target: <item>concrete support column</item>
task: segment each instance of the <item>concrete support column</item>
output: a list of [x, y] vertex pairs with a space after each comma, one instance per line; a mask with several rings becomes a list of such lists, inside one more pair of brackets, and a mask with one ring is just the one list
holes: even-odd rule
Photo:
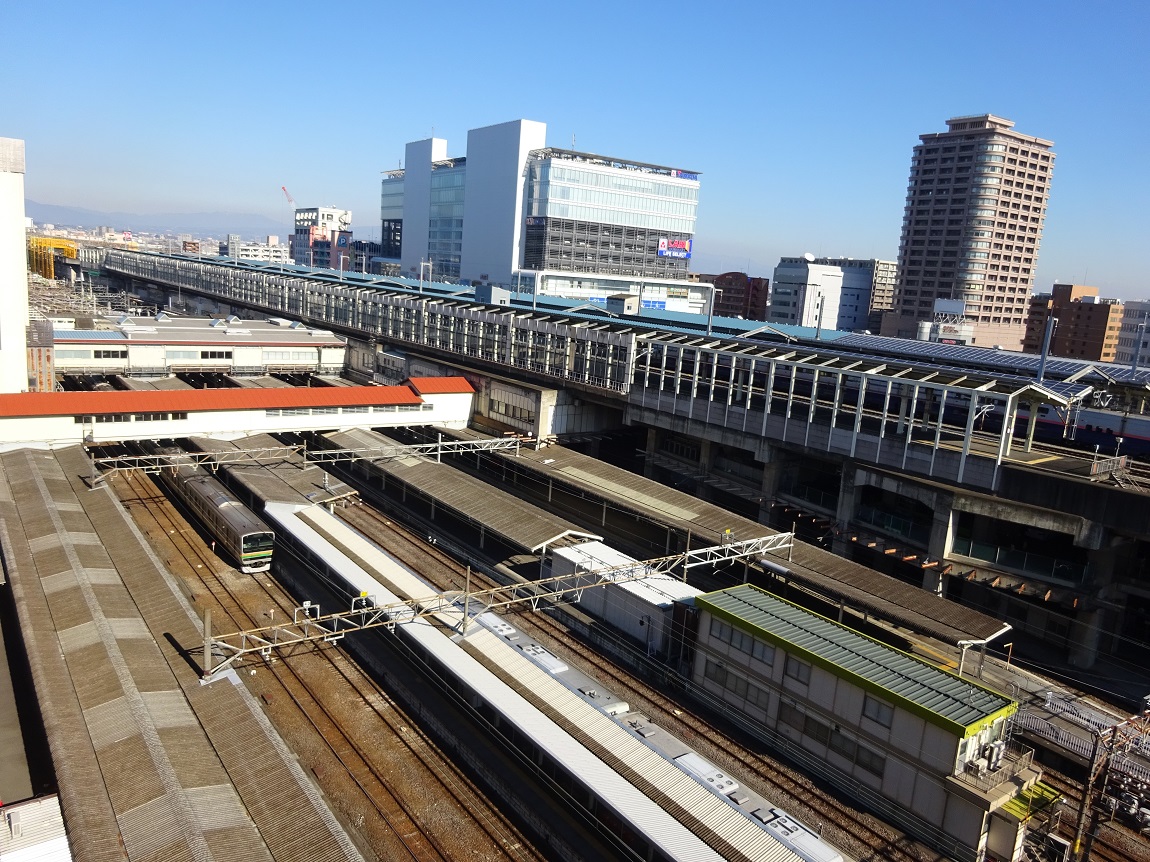
[[764, 464], [762, 481], [760, 490], [761, 498], [758, 520], [761, 523], [768, 523], [770, 511], [781, 480], [782, 464], [781, 460], [772, 460]]
[[714, 457], [714, 444], [709, 440], [704, 439], [700, 441], [700, 452], [698, 465], [701, 473], [710, 474]]
[[1091, 611], [1080, 612], [1072, 626], [1068, 645], [1069, 649], [1068, 660], [1072, 666], [1084, 669], [1092, 668], [1098, 655], [1098, 641], [1102, 630], [1105, 614], [1102, 607]]
[[[1093, 666], [1098, 655], [1099, 639], [1107, 627], [1109, 614], [1107, 607], [1099, 607], [1092, 610], [1080, 611], [1070, 631], [1068, 663], [1076, 667], [1087, 669]], [[1113, 586], [1116, 555], [1113, 547], [1108, 543], [1090, 553], [1085, 587], [1102, 602], [1113, 601]]]
[[659, 430], [653, 427], [649, 427], [647, 431], [646, 457], [644, 460], [644, 468], [643, 473], [644, 477], [649, 479], [653, 478], [653, 472], [652, 457], [658, 450]]
[[[711, 476], [716, 446], [711, 440], [701, 439], [700, 444], [700, 451], [696, 474], [703, 476]], [[713, 488], [700, 479], [696, 482], [697, 496], [701, 499], [709, 501], [713, 500]]]
[[1039, 402], [1029, 402], [1027, 406], [1029, 414], [1026, 439], [1024, 451], [1031, 452], [1038, 419], [1038, 414]]
[[945, 499], [941, 494], [937, 497], [927, 552], [931, 559], [938, 561], [937, 565], [923, 569], [922, 588], [941, 597], [945, 597], [946, 587], [946, 576], [941, 573], [944, 566], [944, 561], [952, 549], [955, 515], [951, 499]]
[[[860, 489], [856, 484], [856, 472], [849, 462], [844, 464], [840, 480], [840, 488], [835, 515], [836, 525], [849, 525], [853, 520], [857, 510], [860, 493]], [[842, 556], [847, 556], [848, 552], [849, 538], [847, 530], [841, 530], [834, 536], [831, 549], [835, 553]]]
[[912, 391], [911, 387], [905, 384], [901, 384], [897, 387], [897, 392], [900, 398], [899, 409], [896, 429], [896, 433], [901, 435], [908, 432], [907, 423], [912, 418], [910, 415], [910, 409], [912, 397]]

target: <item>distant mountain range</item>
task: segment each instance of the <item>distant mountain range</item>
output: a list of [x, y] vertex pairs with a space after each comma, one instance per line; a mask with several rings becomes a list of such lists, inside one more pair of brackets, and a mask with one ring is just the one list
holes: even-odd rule
[[257, 214], [219, 212], [142, 214], [119, 212], [104, 212], [80, 208], [40, 203], [30, 200], [25, 200], [25, 213], [37, 224], [91, 228], [109, 226], [121, 231], [185, 234], [223, 238], [230, 233], [237, 233], [246, 239], [261, 239], [270, 234], [279, 236], [284, 243], [291, 228], [287, 221], [280, 222]]

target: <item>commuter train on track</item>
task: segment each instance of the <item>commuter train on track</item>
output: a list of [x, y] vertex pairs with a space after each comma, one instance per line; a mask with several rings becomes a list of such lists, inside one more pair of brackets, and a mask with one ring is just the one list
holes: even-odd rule
[[275, 534], [223, 485], [178, 448], [161, 446], [152, 442], [145, 442], [140, 445], [146, 454], [157, 456], [158, 467], [156, 474], [163, 487], [193, 513], [222, 549], [238, 562], [241, 572], [250, 574], [268, 571], [272, 562]]

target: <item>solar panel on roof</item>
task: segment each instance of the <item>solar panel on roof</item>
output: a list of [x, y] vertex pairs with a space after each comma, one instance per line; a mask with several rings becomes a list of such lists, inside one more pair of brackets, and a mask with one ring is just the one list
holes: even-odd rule
[[53, 330], [53, 340], [59, 341], [116, 340], [125, 340], [126, 336], [118, 330]]

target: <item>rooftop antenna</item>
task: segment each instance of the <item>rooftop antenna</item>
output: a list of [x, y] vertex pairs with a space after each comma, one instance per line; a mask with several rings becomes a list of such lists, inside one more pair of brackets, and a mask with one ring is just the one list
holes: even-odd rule
[[572, 141], [571, 146], [572, 150], [576, 150], [576, 138], [574, 133], [572, 133]]

